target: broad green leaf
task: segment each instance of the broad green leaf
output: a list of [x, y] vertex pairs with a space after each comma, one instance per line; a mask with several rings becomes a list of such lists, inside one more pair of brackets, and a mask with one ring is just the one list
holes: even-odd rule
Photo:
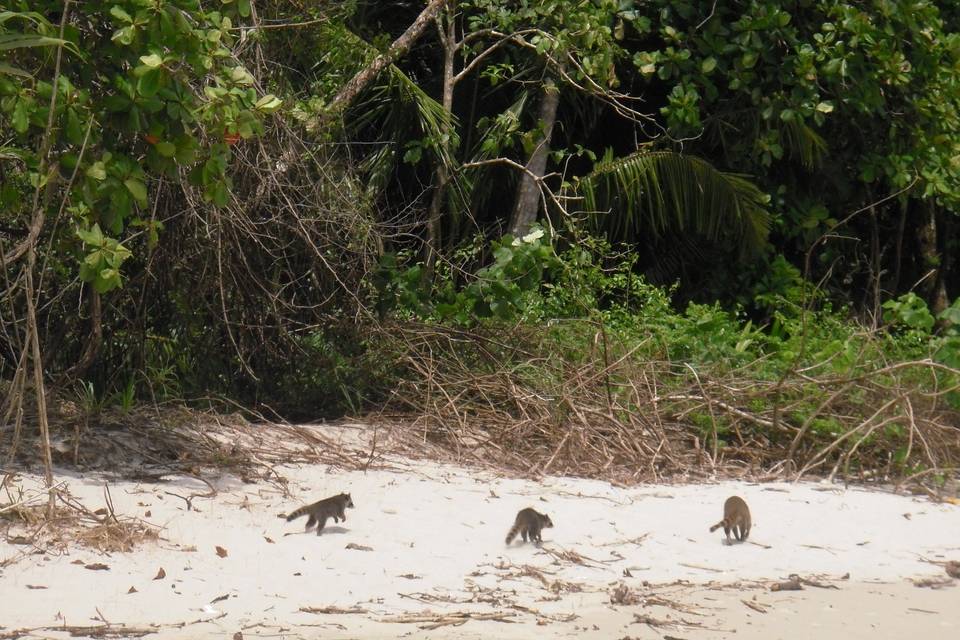
[[123, 45], [131, 45], [134, 39], [136, 32], [133, 26], [127, 26], [119, 29], [115, 31], [111, 38], [113, 42]]
[[77, 236], [87, 244], [93, 246], [102, 246], [104, 238], [101, 230], [98, 224], [94, 224], [90, 229], [86, 230], [82, 229], [77, 229]]
[[134, 178], [129, 178], [124, 181], [124, 184], [133, 197], [142, 205], [147, 204], [147, 189], [143, 182]]
[[101, 181], [106, 179], [106, 171], [104, 161], [97, 161], [90, 165], [90, 166], [86, 171], [87, 176], [93, 179]]
[[271, 94], [267, 94], [260, 98], [256, 103], [254, 107], [257, 110], [266, 113], [272, 112], [278, 109], [282, 104], [282, 100]]
[[154, 147], [161, 156], [168, 157], [173, 157], [176, 153], [177, 150], [175, 145], [173, 143], [165, 141], [161, 141], [154, 145]]
[[154, 68], [160, 67], [163, 63], [163, 58], [156, 54], [152, 54], [148, 55], [139, 57], [140, 62], [149, 67]]
[[29, 126], [29, 112], [30, 104], [25, 100], [21, 99], [17, 101], [12, 113], [12, 123], [15, 131], [22, 134], [28, 130]]
[[101, 271], [93, 281], [93, 285], [97, 292], [103, 294], [108, 292], [113, 289], [121, 287], [122, 285], [119, 272], [113, 268], [108, 268]]
[[159, 88], [162, 75], [161, 69], [150, 69], [139, 78], [137, 84], [138, 93], [145, 97], [150, 97], [154, 96]]
[[133, 18], [121, 7], [115, 4], [110, 10], [110, 14], [122, 22], [131, 23], [133, 22]]
[[237, 66], [230, 70], [230, 77], [233, 82], [239, 84], [252, 85], [255, 81], [249, 72], [242, 66]]

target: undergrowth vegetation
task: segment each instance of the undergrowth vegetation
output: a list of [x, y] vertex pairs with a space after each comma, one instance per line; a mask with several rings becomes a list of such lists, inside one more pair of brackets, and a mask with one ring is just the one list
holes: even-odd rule
[[[650, 285], [633, 273], [630, 253], [618, 254], [602, 240], [583, 236], [573, 245], [555, 239], [559, 254], [540, 229], [523, 238], [506, 238], [495, 247], [493, 265], [462, 282], [448, 274], [431, 287], [424, 283], [419, 265], [402, 268], [391, 257], [378, 272], [380, 321], [366, 329], [363, 345], [317, 336], [310, 346], [324, 370], [314, 368], [308, 379], [286, 379], [295, 388], [339, 387], [346, 409], [376, 406], [397, 419], [413, 416], [424, 434], [470, 457], [482, 450], [519, 471], [568, 473], [633, 480], [723, 469], [798, 476], [811, 473], [868, 479], [918, 476], [941, 480], [960, 456], [960, 433], [954, 425], [960, 416], [960, 373], [953, 366], [957, 355], [955, 329], [936, 330], [936, 320], [914, 295], [888, 303], [884, 328], [869, 329], [846, 308], [835, 308], [818, 299], [795, 271], [779, 291], [765, 291], [751, 309], [691, 303], [677, 311], [668, 290]], [[957, 307], [951, 307], [940, 319], [946, 322]]]

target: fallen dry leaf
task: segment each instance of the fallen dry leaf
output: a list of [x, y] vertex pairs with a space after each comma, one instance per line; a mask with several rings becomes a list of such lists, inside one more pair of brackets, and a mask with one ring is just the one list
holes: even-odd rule
[[32, 585], [28, 584], [25, 586], [29, 589], [34, 590], [45, 589], [49, 588], [47, 586], [39, 585]]
[[348, 549], [364, 551], [373, 551], [373, 548], [368, 546], [352, 543], [348, 543], [345, 548]]
[[264, 537], [264, 538], [268, 543], [273, 544], [275, 543], [275, 541], [269, 537], [265, 536]]
[[228, 553], [226, 549], [222, 547], [218, 546], [216, 546], [216, 552], [218, 556], [222, 558], [227, 557]]
[[166, 576], [165, 570], [161, 567], [156, 575], [153, 579], [154, 580], [160, 580], [165, 578]]
[[211, 600], [210, 604], [214, 604], [214, 603], [226, 600], [229, 598], [229, 594], [225, 594], [220, 596], [219, 596]]
[[103, 563], [93, 563], [84, 565], [84, 568], [91, 570], [109, 570], [109, 566]]
[[128, 590], [128, 594], [136, 593], [139, 591], [133, 586], [131, 586]]
[[145, 513], [145, 517], [149, 517], [148, 518], [152, 516], [152, 512], [149, 510], [148, 509]]
[[95, 516], [96, 515], [106, 515], [109, 511], [105, 508], [99, 508], [93, 512]]
[[75, 560], [70, 563], [76, 565], [81, 565], [86, 564], [85, 561], [78, 559]]
[[243, 636], [241, 632], [237, 631], [233, 636], [233, 640], [243, 640]]

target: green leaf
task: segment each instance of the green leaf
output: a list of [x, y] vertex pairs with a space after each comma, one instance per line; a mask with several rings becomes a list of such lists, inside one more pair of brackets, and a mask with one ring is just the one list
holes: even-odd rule
[[825, 113], [829, 113], [833, 111], [834, 107], [832, 103], [828, 101], [824, 101], [817, 104], [816, 109], [818, 112]]
[[125, 22], [132, 25], [133, 20], [131, 16], [122, 8], [119, 6], [115, 5], [110, 8], [110, 14], [122, 22]]
[[135, 27], [130, 26], [119, 29], [115, 31], [111, 38], [112, 41], [118, 44], [129, 46], [134, 40], [136, 33]]
[[113, 289], [121, 287], [122, 284], [119, 272], [115, 269], [111, 268], [107, 268], [102, 270], [93, 281], [94, 288], [98, 293], [103, 294], [108, 292]]
[[155, 95], [159, 88], [162, 75], [161, 69], [151, 69], [138, 78], [137, 87], [138, 93], [145, 97], [151, 97]]
[[17, 67], [12, 66], [3, 62], [0, 62], [0, 74], [14, 75], [26, 78], [33, 78], [34, 76], [28, 72], [21, 69]]
[[173, 143], [165, 141], [155, 143], [154, 147], [161, 156], [168, 157], [173, 157], [177, 151], [176, 147]]
[[206, 195], [216, 206], [221, 207], [226, 206], [229, 202], [230, 193], [226, 183], [222, 180], [217, 180], [210, 185], [206, 191]]
[[160, 67], [163, 63], [163, 58], [156, 54], [152, 54], [148, 55], [139, 57], [140, 62], [149, 67], [154, 68]]
[[90, 166], [86, 171], [86, 175], [91, 178], [96, 180], [101, 181], [106, 179], [106, 171], [104, 161], [97, 161], [90, 165]]
[[252, 85], [255, 81], [251, 74], [242, 66], [237, 66], [230, 70], [230, 77], [233, 82], [237, 84], [248, 85]]
[[21, 48], [64, 45], [69, 45], [67, 41], [61, 39], [31, 34], [11, 33], [0, 34], [0, 50], [8, 50]]
[[15, 131], [22, 134], [28, 130], [29, 126], [29, 111], [30, 105], [26, 100], [20, 99], [17, 101], [12, 114], [12, 123]]
[[141, 205], [145, 205], [147, 202], [147, 189], [143, 182], [134, 178], [129, 178], [124, 181], [124, 184], [130, 193]]
[[86, 244], [93, 246], [102, 246], [104, 238], [101, 230], [98, 224], [94, 224], [89, 230], [79, 229], [77, 231], [78, 237]]
[[68, 140], [73, 144], [78, 145], [82, 144], [84, 135], [82, 124], [78, 115], [74, 109], [71, 108], [66, 110], [65, 117], [66, 115], [65, 132]]
[[717, 59], [711, 56], [702, 61], [701, 67], [702, 73], [709, 73], [715, 69], [717, 65]]
[[251, 7], [250, 0], [239, 0], [237, 5], [237, 9], [240, 16], [245, 18], [251, 16]]
[[257, 110], [266, 113], [270, 113], [277, 110], [282, 104], [282, 100], [271, 94], [267, 94], [257, 101], [254, 107]]

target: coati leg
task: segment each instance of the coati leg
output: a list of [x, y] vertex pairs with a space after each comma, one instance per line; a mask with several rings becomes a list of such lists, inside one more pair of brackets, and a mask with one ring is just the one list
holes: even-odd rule
[[323, 517], [318, 519], [317, 532], [317, 536], [321, 535], [322, 531], [324, 528], [327, 520], [327, 516], [323, 516]]
[[521, 531], [521, 536], [524, 543], [528, 542], [528, 529], [524, 528]]
[[345, 508], [341, 508], [340, 511], [339, 516], [341, 520], [341, 521], [345, 522], [346, 520]]
[[541, 529], [532, 528], [530, 534], [531, 540], [538, 543], [542, 542]]
[[307, 521], [305, 526], [305, 530], [309, 530], [317, 521], [316, 517], [312, 514], [310, 514]]

